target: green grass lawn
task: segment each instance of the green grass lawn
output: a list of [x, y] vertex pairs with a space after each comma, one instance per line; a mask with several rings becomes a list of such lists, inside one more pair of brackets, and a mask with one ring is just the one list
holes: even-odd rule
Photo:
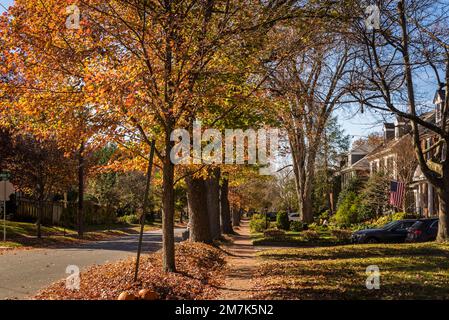
[[[267, 237], [262, 233], [253, 233], [252, 236], [254, 245], [269, 246], [296, 246], [300, 247], [307, 246], [316, 246], [337, 245], [341, 244], [348, 243], [348, 240], [340, 239], [333, 234], [331, 230], [313, 230], [311, 231], [306, 231], [296, 232], [290, 231], [286, 232], [284, 237], [279, 238], [275, 237]], [[310, 235], [317, 236], [311, 238]]]
[[[258, 292], [255, 298], [266, 299], [449, 299], [449, 244], [424, 243], [422, 244], [397, 244], [351, 245], [314, 248], [276, 249], [264, 251], [258, 254], [262, 262], [253, 281]], [[365, 284], [367, 277], [366, 268], [371, 265], [377, 265], [380, 270], [380, 290], [368, 290]]]
[[[80, 241], [76, 230], [57, 226], [41, 226], [42, 239], [36, 239], [36, 226], [34, 223], [6, 221], [6, 227], [7, 241], [3, 243], [3, 221], [0, 221], [0, 247], [8, 248], [29, 247], [44, 247], [54, 245], [59, 245], [75, 243]], [[116, 236], [139, 233], [140, 225], [109, 224], [110, 225], [102, 225], [86, 226], [83, 240], [88, 241], [101, 240], [112, 236]], [[160, 228], [161, 224], [158, 220], [154, 223], [145, 225], [145, 231], [148, 231]]]

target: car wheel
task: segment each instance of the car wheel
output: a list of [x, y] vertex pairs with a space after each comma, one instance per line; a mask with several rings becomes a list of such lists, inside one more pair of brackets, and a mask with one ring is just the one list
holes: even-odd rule
[[365, 243], [372, 244], [378, 243], [379, 242], [378, 239], [374, 238], [369, 238], [365, 240]]

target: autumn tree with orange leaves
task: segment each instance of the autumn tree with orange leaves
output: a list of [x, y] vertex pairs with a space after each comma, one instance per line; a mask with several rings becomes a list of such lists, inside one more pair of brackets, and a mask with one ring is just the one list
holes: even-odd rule
[[[7, 16], [1, 19], [1, 39], [7, 43], [6, 50], [9, 79], [1, 84], [9, 96], [1, 102], [8, 109], [6, 122], [20, 123], [22, 127], [44, 134], [55, 135], [66, 145], [78, 148], [79, 165], [82, 169], [85, 144], [99, 143], [106, 137], [122, 144], [143, 145], [141, 155], [147, 154], [152, 140], [156, 140], [158, 165], [162, 168], [163, 184], [163, 254], [164, 271], [175, 271], [173, 227], [175, 168], [170, 159], [170, 151], [175, 143], [169, 138], [173, 129], [189, 127], [200, 109], [206, 107], [202, 100], [220, 87], [220, 80], [209, 86], [202, 85], [207, 76], [220, 73], [221, 68], [230, 67], [221, 60], [229, 47], [243, 53], [248, 41], [242, 36], [251, 32], [266, 16], [255, 17], [260, 8], [258, 2], [228, 1], [141, 1], [109, 1], [89, 0], [76, 2], [81, 13], [80, 28], [70, 29], [66, 27], [66, 8], [71, 2], [48, 0], [31, 1], [17, 0]], [[83, 184], [80, 171], [80, 194], [82, 194]]]

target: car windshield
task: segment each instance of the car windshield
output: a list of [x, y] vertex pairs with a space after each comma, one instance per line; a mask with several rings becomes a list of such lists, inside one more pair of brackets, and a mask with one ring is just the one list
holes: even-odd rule
[[396, 225], [398, 223], [397, 221], [393, 221], [389, 223], [388, 223], [382, 227], [380, 228], [384, 230], [389, 229]]

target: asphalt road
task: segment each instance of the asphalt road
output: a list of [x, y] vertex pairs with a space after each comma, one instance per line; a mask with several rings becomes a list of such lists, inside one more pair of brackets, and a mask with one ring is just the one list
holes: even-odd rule
[[[56, 281], [67, 277], [66, 270], [67, 266], [72, 265], [78, 266], [81, 271], [88, 266], [116, 261], [136, 254], [138, 238], [138, 234], [121, 237], [115, 237], [108, 240], [57, 249], [38, 249], [18, 251], [7, 253], [0, 256], [0, 299], [23, 299], [34, 295], [38, 290], [43, 288]], [[145, 232], [143, 240], [143, 252], [152, 252], [156, 251], [162, 247], [161, 231], [155, 231]], [[183, 229], [175, 229], [175, 235], [179, 241]]]

